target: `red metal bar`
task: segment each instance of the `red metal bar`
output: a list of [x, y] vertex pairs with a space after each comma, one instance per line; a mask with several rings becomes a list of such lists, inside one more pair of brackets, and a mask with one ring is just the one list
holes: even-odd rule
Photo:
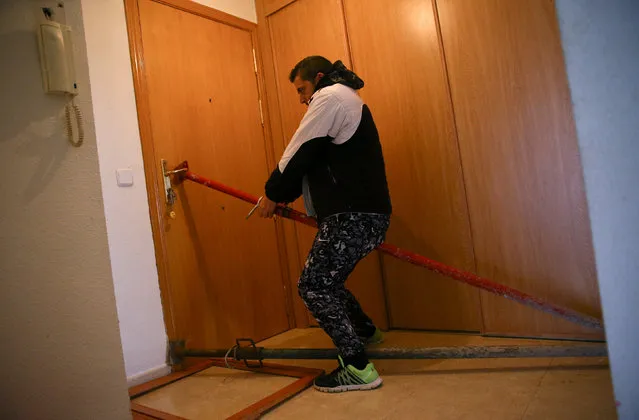
[[[400, 248], [394, 245], [383, 243], [378, 250], [406, 262], [426, 268], [442, 275], [506, 298], [541, 311], [563, 318], [580, 325], [596, 329], [603, 329], [602, 321], [596, 318], [552, 303], [540, 298], [535, 297], [508, 286], [500, 284], [486, 278], [448, 266], [418, 254]], [[253, 204], [257, 204], [259, 198], [244, 192], [187, 171], [183, 177], [187, 179]], [[288, 207], [279, 205], [275, 213], [279, 215], [313, 227], [318, 227], [315, 219]]]
[[[255, 205], [260, 198], [245, 192], [195, 174], [190, 171], [186, 171], [183, 176], [185, 178], [218, 191]], [[295, 210], [285, 206], [279, 205], [276, 211], [277, 215], [317, 228], [317, 223], [315, 219]]]

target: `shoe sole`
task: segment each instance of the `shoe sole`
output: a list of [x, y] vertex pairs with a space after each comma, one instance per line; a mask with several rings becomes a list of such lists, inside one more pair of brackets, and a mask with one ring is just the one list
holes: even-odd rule
[[315, 385], [314, 386], [315, 389], [321, 392], [330, 393], [339, 393], [351, 391], [366, 391], [375, 389], [381, 386], [383, 382], [382, 378], [378, 377], [376, 380], [368, 384], [354, 385], [346, 385], [335, 387], [322, 387]]

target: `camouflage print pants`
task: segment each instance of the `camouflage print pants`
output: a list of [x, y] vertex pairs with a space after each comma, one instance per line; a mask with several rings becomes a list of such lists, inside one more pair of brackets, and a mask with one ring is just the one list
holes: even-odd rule
[[307, 307], [323, 329], [331, 338], [343, 357], [350, 357], [364, 350], [365, 346], [362, 337], [370, 336], [375, 330], [374, 324], [364, 312], [354, 296], [345, 288], [345, 282], [357, 263], [383, 242], [390, 223], [390, 216], [380, 214], [345, 213], [327, 217], [321, 224], [298, 284], [299, 292]]

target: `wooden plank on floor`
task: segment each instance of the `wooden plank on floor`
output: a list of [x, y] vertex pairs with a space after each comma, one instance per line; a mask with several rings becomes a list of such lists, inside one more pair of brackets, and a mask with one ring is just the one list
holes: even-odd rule
[[145, 417], [138, 417], [144, 419], [167, 420], [189, 420], [182, 417], [174, 415], [135, 403], [131, 403], [131, 409], [134, 414], [134, 419], [136, 418], [135, 414], [143, 415]]
[[176, 372], [170, 374], [152, 381], [136, 386], [129, 388], [129, 394], [130, 398], [133, 399], [140, 396], [189, 376], [215, 365], [212, 360], [205, 360], [190, 367], [182, 371]]
[[309, 387], [313, 382], [317, 375], [309, 375], [301, 378], [284, 388], [255, 403], [232, 416], [228, 417], [228, 420], [239, 420], [256, 419], [261, 417], [261, 415], [270, 410]]
[[[130, 388], [129, 393], [131, 400], [135, 398], [214, 366], [274, 375], [299, 378], [295, 382], [240, 411], [228, 419], [257, 419], [264, 413], [284, 402], [310, 386], [316, 377], [324, 373], [324, 370], [304, 367], [279, 365], [274, 363], [263, 363], [262, 367], [248, 367], [242, 362], [233, 360], [215, 359], [208, 359], [201, 362], [196, 362], [181, 372], [176, 372], [141, 385]], [[134, 420], [186, 420], [181, 417], [150, 408], [131, 401], [131, 408]]]
[[133, 411], [131, 411], [133, 420], [157, 420], [153, 417], [151, 417], [144, 414]]

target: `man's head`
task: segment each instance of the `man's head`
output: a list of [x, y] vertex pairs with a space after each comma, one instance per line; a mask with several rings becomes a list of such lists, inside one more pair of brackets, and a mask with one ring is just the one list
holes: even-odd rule
[[311, 97], [315, 91], [316, 85], [322, 77], [331, 72], [332, 68], [332, 63], [324, 57], [318, 56], [309, 56], [300, 61], [291, 71], [289, 77], [290, 82], [293, 83], [300, 98], [300, 103], [308, 105]]

